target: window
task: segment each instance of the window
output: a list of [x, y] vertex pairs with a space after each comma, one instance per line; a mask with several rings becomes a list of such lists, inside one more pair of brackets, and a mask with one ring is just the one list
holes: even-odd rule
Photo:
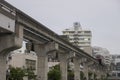
[[82, 31], [78, 31], [78, 33], [82, 33]]
[[84, 38], [79, 38], [79, 40], [84, 40]]
[[112, 73], [112, 77], [113, 75], [115, 78], [116, 74], [117, 73]]
[[85, 38], [85, 41], [88, 41], [88, 38]]
[[120, 77], [120, 73], [118, 73], [117, 76]]
[[117, 56], [117, 58], [120, 58], [120, 56]]
[[74, 33], [74, 31], [70, 31], [69, 33]]
[[91, 33], [91, 31], [84, 31], [84, 33]]
[[85, 42], [79, 42], [79, 44], [85, 44]]
[[36, 61], [34, 60], [26, 59], [26, 68], [31, 70], [35, 70], [36, 68]]
[[120, 71], [120, 67], [116, 66], [116, 70], [119, 71]]
[[87, 39], [90, 40], [90, 38]]

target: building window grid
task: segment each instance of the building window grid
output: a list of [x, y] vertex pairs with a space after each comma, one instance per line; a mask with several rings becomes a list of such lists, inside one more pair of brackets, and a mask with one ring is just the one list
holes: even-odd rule
[[36, 61], [34, 60], [26, 59], [26, 68], [28, 69], [35, 70], [36, 68]]

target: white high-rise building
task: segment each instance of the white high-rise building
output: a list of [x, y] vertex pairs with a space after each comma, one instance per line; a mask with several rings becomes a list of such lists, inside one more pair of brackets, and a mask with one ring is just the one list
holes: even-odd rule
[[66, 29], [63, 31], [63, 35], [66, 35], [68, 37], [68, 41], [79, 48], [83, 50], [89, 54], [91, 55], [92, 53], [91, 42], [92, 34], [90, 30], [83, 30], [80, 23], [78, 22], [76, 22], [74, 23], [72, 28]]

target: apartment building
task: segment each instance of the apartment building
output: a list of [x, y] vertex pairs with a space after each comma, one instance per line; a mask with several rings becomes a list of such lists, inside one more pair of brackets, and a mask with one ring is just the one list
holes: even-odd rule
[[63, 30], [63, 35], [68, 37], [68, 41], [79, 48], [91, 55], [92, 54], [92, 50], [91, 43], [92, 34], [90, 30], [86, 30], [82, 29], [82, 27], [80, 23], [79, 22], [75, 22], [73, 25], [73, 27]]

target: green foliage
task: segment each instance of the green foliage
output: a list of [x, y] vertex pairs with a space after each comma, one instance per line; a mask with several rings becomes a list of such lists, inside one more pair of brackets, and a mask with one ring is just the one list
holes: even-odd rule
[[53, 67], [48, 73], [48, 80], [61, 80], [61, 76], [60, 67], [61, 66], [57, 65]]
[[25, 75], [24, 69], [23, 71], [21, 68], [10, 68], [10, 73], [9, 80], [23, 80], [23, 78]]
[[74, 72], [72, 71], [68, 71], [68, 80], [74, 80]]
[[86, 78], [83, 72], [81, 70], [80, 72], [80, 80], [85, 80]]
[[108, 76], [102, 75], [101, 78], [101, 80], [108, 80]]
[[94, 72], [94, 80], [97, 80], [97, 76]]
[[93, 73], [92, 72], [88, 72], [88, 76], [89, 80], [93, 79], [92, 78]]
[[28, 77], [29, 80], [34, 79], [35, 80], [36, 76], [32, 70], [25, 69], [17, 68], [12, 68], [14, 67], [10, 68], [10, 73], [9, 80], [23, 80], [24, 75], [25, 76]]
[[27, 73], [28, 79], [30, 80], [31, 79], [35, 79], [36, 77], [36, 76], [32, 70], [28, 70]]
[[60, 72], [60, 65], [56, 65], [52, 67], [56, 70], [59, 70]]

